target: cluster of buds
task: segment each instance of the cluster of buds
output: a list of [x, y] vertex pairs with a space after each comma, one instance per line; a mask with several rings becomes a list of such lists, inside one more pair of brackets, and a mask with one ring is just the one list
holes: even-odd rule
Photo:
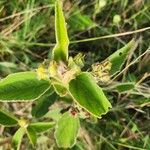
[[18, 122], [20, 126], [20, 127], [25, 128], [29, 127], [28, 126], [28, 122], [29, 124], [28, 120], [26, 120], [22, 118], [22, 120], [21, 118]]
[[92, 74], [96, 79], [96, 81], [104, 83], [107, 83], [110, 79], [110, 75], [109, 74], [111, 67], [111, 63], [107, 60], [104, 61], [100, 63], [97, 63], [92, 65]]
[[41, 64], [36, 71], [37, 73], [37, 75], [39, 80], [46, 79], [48, 78], [47, 70], [44, 65], [45, 64]]
[[51, 60], [51, 61], [47, 63], [46, 61], [38, 67], [37, 71], [37, 75], [39, 80], [44, 79], [50, 79], [52, 84], [56, 90], [59, 88], [59, 90], [63, 91], [64, 94], [61, 95], [65, 95], [65, 92], [64, 87], [67, 87], [69, 82], [77, 76], [81, 71], [81, 69], [84, 65], [84, 57], [83, 55], [79, 53], [79, 54], [74, 57], [75, 58], [70, 57], [67, 63], [65, 63], [61, 61], [58, 62], [54, 60]]

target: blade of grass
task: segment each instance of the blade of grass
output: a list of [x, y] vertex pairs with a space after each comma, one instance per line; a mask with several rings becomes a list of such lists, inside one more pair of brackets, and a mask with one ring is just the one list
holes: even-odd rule
[[[148, 30], [150, 30], [150, 27], [145, 27], [147, 28], [142, 28], [137, 30], [126, 32], [120, 33], [109, 35], [102, 36], [98, 37], [90, 38], [81, 40], [71, 41], [70, 44], [75, 44], [80, 43], [93, 41], [98, 40], [111, 38], [125, 36], [134, 34], [144, 32]], [[33, 45], [44, 47], [50, 47], [55, 45], [57, 43], [40, 43], [36, 42], [38, 43], [32, 42], [28, 42], [30, 43], [24, 42], [21, 43], [24, 44], [25, 44], [29, 46], [35, 46]]]

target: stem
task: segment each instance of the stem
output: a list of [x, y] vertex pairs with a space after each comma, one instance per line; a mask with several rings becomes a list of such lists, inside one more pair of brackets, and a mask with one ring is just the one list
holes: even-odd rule
[[11, 137], [9, 137], [1, 141], [0, 142], [0, 146], [5, 145], [3, 144], [8, 144], [9, 142], [9, 145], [11, 141]]

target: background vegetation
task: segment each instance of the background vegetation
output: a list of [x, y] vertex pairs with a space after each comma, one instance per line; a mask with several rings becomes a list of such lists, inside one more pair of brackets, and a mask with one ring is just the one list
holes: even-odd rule
[[[86, 67], [87, 69], [92, 63], [103, 60], [115, 51], [123, 46], [133, 38], [136, 38], [136, 44], [131, 52], [123, 69], [118, 75], [112, 78], [112, 85], [121, 84], [131, 82], [135, 85], [133, 90], [125, 90], [123, 93], [103, 87], [103, 89], [108, 91], [108, 98], [111, 102], [113, 106], [110, 112], [101, 119], [94, 122], [86, 121], [82, 121], [83, 127], [80, 132], [78, 143], [80, 145], [79, 149], [98, 150], [146, 150], [150, 149], [150, 90], [149, 86], [150, 68], [150, 50], [149, 46], [150, 42], [150, 30], [148, 30], [150, 26], [150, 0], [75, 0], [65, 0], [63, 1], [69, 36], [71, 41], [70, 48], [70, 54], [74, 56], [79, 52], [85, 53]], [[11, 73], [16, 72], [36, 69], [39, 64], [45, 59], [49, 58], [52, 49], [55, 42], [54, 29], [54, 4], [55, 0], [1, 0], [0, 3], [0, 79]], [[0, 105], [4, 105], [8, 109], [14, 112], [17, 116], [31, 118], [29, 114], [31, 110], [31, 103], [9, 103], [1, 104]], [[52, 132], [46, 132], [38, 138], [37, 149], [41, 150], [52, 149], [56, 149]], [[17, 129], [13, 128], [10, 129], [0, 126], [0, 150], [10, 149], [11, 134], [12, 136]], [[47, 115], [47, 119], [59, 119], [59, 109], [64, 104], [58, 104], [54, 106], [55, 111], [50, 111]], [[87, 38], [96, 37], [101, 37], [105, 35], [112, 35], [117, 33], [124, 33], [129, 35], [115, 35], [112, 37], [104, 37], [100, 39], [93, 38], [89, 42]], [[22, 149], [32, 149], [31, 145], [27, 144], [28, 142], [25, 137], [23, 142]], [[132, 34], [128, 33], [133, 30]], [[117, 77], [118, 81], [114, 81]], [[84, 41], [78, 41], [84, 39]]]

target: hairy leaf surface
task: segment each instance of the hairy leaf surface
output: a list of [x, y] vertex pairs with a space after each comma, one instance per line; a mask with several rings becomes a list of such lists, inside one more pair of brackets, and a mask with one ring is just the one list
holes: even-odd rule
[[45, 80], [38, 80], [35, 72], [19, 72], [21, 73], [17, 73], [9, 75], [7, 77], [0, 81], [0, 101], [4, 101], [2, 102], [9, 101], [31, 101], [36, 99], [42, 95], [50, 86], [50, 85], [49, 81]]
[[106, 97], [102, 90], [96, 83], [94, 79], [90, 73], [81, 73], [74, 79], [70, 82], [69, 87], [70, 92], [76, 102], [82, 107], [92, 114], [97, 117], [99, 117], [103, 114], [107, 113], [109, 107], [111, 107], [111, 105], [107, 98]]
[[80, 119], [76, 116], [70, 116], [72, 115], [68, 112], [67, 112], [64, 114], [63, 115], [58, 122], [57, 127], [56, 125], [55, 137], [58, 147], [66, 148], [70, 148], [75, 144], [76, 140], [80, 125], [79, 120]]

